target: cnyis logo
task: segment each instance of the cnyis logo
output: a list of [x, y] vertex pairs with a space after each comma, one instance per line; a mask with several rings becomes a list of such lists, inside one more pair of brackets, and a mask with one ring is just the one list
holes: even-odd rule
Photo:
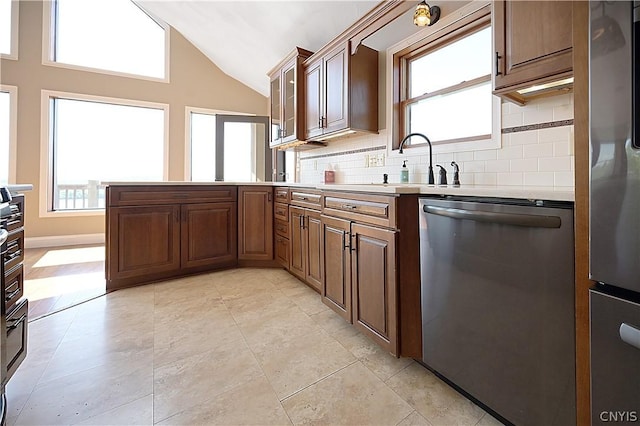
[[602, 411], [599, 416], [600, 420], [603, 422], [637, 422], [639, 419], [637, 411]]

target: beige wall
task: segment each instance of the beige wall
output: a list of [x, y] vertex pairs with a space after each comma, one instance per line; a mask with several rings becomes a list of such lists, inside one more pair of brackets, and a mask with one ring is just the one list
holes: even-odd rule
[[225, 74], [175, 30], [171, 29], [170, 38], [170, 83], [157, 82], [42, 65], [42, 46], [43, 6], [48, 8], [49, 2], [31, 1], [20, 1], [19, 20], [19, 60], [2, 59], [0, 66], [0, 84], [18, 86], [17, 139], [17, 183], [32, 183], [35, 190], [27, 194], [26, 237], [34, 237], [104, 233], [104, 216], [39, 218], [39, 192], [47, 189], [40, 187], [40, 175], [47, 172], [40, 169], [40, 155], [41, 89], [51, 90], [162, 103], [169, 104], [169, 180], [184, 180], [185, 134], [185, 106], [267, 115], [267, 98]]

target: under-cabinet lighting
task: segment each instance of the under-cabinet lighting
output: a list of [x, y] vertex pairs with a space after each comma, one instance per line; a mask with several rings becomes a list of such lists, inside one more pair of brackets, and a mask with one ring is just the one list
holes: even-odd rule
[[330, 139], [347, 135], [355, 133], [357, 133], [353, 130], [349, 130], [345, 131], [334, 134], [325, 137], [317, 138], [320, 140], [326, 140]]
[[519, 90], [516, 92], [522, 95], [528, 94], [534, 92], [539, 92], [558, 89], [562, 89], [567, 87], [573, 84], [575, 78], [571, 77], [569, 78], [539, 85], [535, 85], [524, 89]]

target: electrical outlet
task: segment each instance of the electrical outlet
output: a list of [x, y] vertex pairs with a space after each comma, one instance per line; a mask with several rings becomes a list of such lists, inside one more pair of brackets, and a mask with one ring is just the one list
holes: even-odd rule
[[377, 167], [377, 156], [375, 155], [370, 155], [369, 158], [369, 167]]
[[385, 164], [385, 155], [382, 153], [381, 153], [377, 155], [377, 166], [379, 167], [383, 167]]
[[369, 155], [364, 155], [364, 167], [367, 168], [369, 167], [369, 162], [370, 160]]

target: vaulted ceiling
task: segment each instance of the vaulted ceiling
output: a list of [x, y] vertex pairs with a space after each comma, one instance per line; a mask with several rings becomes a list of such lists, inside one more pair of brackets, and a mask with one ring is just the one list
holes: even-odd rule
[[275, 1], [263, 0], [239, 1], [199, 0], [137, 0], [136, 3], [153, 15], [171, 25], [199, 49], [224, 72], [264, 95], [268, 97], [269, 89], [268, 71], [297, 46], [313, 51], [317, 50], [346, 29], [378, 4], [380, 0], [357, 0], [323, 1], [303, 0]]

